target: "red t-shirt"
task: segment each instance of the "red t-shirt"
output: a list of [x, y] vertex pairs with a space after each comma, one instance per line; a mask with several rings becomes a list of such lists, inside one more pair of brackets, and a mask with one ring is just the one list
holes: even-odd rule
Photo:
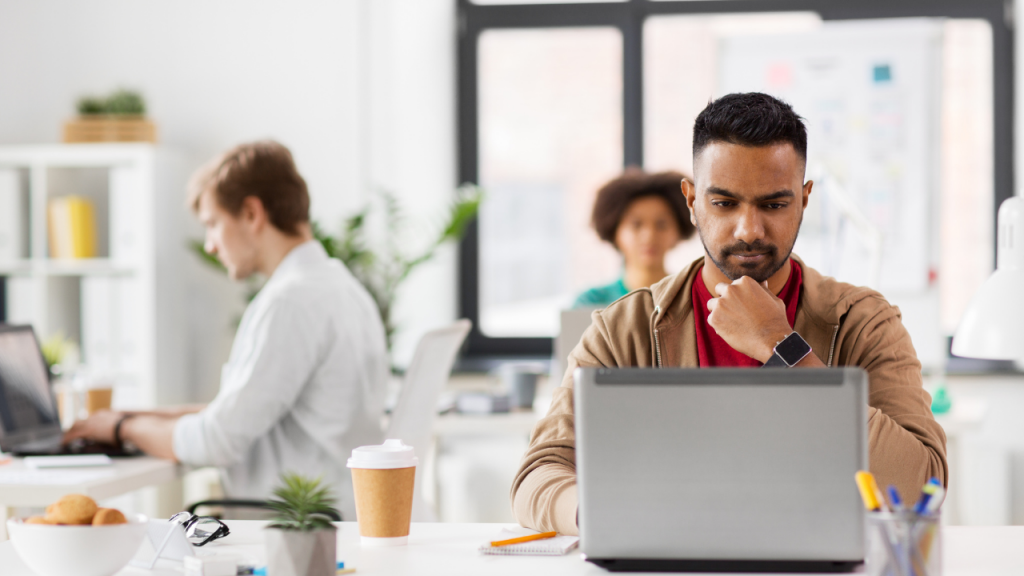
[[[733, 349], [708, 323], [709, 310], [706, 303], [714, 297], [708, 290], [703, 280], [701, 268], [698, 272], [692, 287], [692, 299], [694, 310], [697, 348], [700, 367], [761, 367], [763, 363]], [[802, 281], [801, 267], [795, 260], [791, 260], [791, 274], [778, 297], [783, 300], [786, 306], [786, 315], [790, 326], [794, 326]]]

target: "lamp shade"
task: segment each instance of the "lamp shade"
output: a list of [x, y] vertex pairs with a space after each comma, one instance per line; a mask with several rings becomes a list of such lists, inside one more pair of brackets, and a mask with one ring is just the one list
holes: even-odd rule
[[1024, 198], [1014, 197], [1004, 201], [999, 210], [997, 228], [997, 269], [986, 281], [973, 298], [954, 336], [952, 350], [953, 355], [964, 357], [1005, 360], [1024, 359]]

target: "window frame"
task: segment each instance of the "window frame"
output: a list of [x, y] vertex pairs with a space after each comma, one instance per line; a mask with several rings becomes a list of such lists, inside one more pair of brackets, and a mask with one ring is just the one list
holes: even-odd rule
[[[1012, 3], [1006, 0], [802, 0], [632, 0], [608, 3], [477, 5], [468, 0], [457, 0], [457, 129], [459, 182], [478, 183], [479, 130], [477, 69], [479, 38], [484, 31], [493, 29], [581, 27], [599, 26], [619, 28], [623, 43], [623, 166], [643, 165], [643, 26], [648, 17], [662, 15], [686, 15], [787, 12], [816, 12], [824, 21], [913, 17], [984, 18], [992, 27], [993, 54], [994, 222], [1000, 203], [1013, 195], [1013, 159], [1014, 91]], [[468, 226], [459, 248], [458, 300], [460, 316], [474, 322], [463, 353], [467, 360], [501, 357], [546, 357], [552, 354], [552, 339], [543, 337], [496, 338], [485, 335], [479, 328], [479, 241], [476, 220]], [[996, 232], [993, 225], [993, 247]]]

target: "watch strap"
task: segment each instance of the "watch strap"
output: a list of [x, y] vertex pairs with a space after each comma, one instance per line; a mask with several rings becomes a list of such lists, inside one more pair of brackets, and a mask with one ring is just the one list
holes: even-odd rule
[[773, 351], [773, 354], [768, 361], [764, 363], [762, 367], [765, 368], [777, 367], [782, 368], [788, 368], [789, 366], [785, 361], [778, 353]]
[[115, 444], [119, 449], [124, 450], [125, 446], [121, 433], [122, 426], [125, 421], [133, 416], [132, 414], [125, 414], [116, 422], [113, 435]]

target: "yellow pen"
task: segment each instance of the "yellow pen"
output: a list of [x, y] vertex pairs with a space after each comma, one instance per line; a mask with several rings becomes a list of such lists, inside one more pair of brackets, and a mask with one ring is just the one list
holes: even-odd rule
[[547, 532], [519, 537], [505, 540], [493, 541], [490, 543], [492, 547], [496, 547], [527, 542], [532, 541], [552, 538], [558, 536], [557, 532], [551, 531], [552, 532]]
[[858, 471], [855, 475], [855, 480], [866, 508], [870, 511], [879, 511], [883, 509], [884, 505], [884, 501], [880, 495], [881, 493], [874, 477], [870, 472], [864, 471]]

